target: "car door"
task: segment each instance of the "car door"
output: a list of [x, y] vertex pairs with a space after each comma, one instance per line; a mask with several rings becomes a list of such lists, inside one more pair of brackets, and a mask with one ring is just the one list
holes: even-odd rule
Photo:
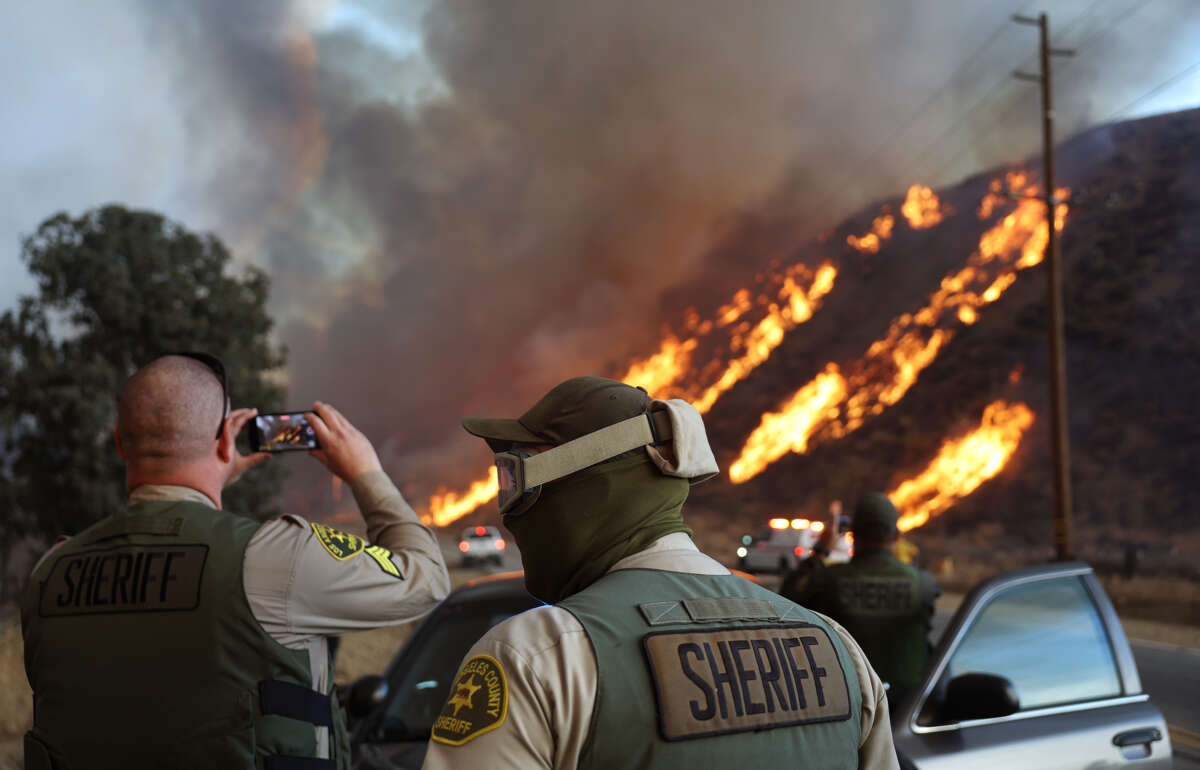
[[1171, 752], [1164, 719], [1142, 691], [1132, 653], [1107, 595], [1085, 563], [1046, 565], [1007, 573], [978, 586], [963, 602], [931, 658], [922, 685], [893, 707], [892, 726], [899, 755], [921, 770], [955, 767], [1040, 769], [1045, 768], [1119, 768], [1134, 764], [1144, 768], [1171, 768]]

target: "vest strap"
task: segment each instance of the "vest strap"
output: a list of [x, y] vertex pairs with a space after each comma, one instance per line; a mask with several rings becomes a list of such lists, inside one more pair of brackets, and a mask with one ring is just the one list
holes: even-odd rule
[[314, 725], [332, 727], [333, 723], [331, 707], [329, 696], [303, 686], [278, 680], [264, 680], [259, 683], [261, 711], [265, 715], [276, 715], [308, 722]]
[[264, 766], [265, 770], [336, 770], [336, 762], [331, 759], [326, 759], [280, 755], [269, 755], [265, 757]]

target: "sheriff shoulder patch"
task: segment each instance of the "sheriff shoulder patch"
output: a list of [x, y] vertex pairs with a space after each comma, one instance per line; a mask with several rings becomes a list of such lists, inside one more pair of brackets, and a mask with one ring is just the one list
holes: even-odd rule
[[465, 662], [454, 681], [449, 698], [433, 726], [432, 735], [433, 740], [449, 745], [458, 746], [499, 727], [504, 722], [507, 711], [507, 684], [505, 674], [499, 661], [489, 655], [477, 655]]
[[355, 535], [343, 532], [314, 522], [311, 527], [318, 541], [333, 558], [343, 562], [364, 550], [365, 544], [363, 540]]

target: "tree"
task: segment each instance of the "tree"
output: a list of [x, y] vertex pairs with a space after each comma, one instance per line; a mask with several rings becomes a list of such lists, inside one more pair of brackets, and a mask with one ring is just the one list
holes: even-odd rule
[[[270, 374], [284, 365], [287, 351], [270, 343], [272, 323], [265, 310], [270, 280], [263, 271], [248, 267], [241, 278], [229, 274], [230, 254], [213, 235], [197, 235], [155, 213], [107, 205], [72, 219], [63, 212], [50, 218], [22, 243], [22, 257], [37, 281], [38, 293], [20, 298], [18, 307], [0, 316], [0, 432], [4, 437], [0, 469], [0, 517], [10, 535], [70, 535], [122, 507], [125, 497], [123, 465], [112, 442], [117, 396], [125, 380], [140, 366], [167, 352], [198, 349], [219, 356], [227, 368], [233, 405], [279, 409], [286, 392]], [[283, 482], [283, 469], [269, 464], [254, 470], [227, 491], [226, 506], [233, 511], [262, 518], [275, 513], [272, 503]]]

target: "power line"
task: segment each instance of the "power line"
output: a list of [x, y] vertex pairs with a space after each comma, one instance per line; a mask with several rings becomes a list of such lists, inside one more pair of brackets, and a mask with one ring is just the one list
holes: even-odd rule
[[[854, 166], [853, 171], [847, 173], [842, 184], [833, 197], [839, 198], [850, 188], [853, 181], [861, 176], [881, 153], [898, 138], [904, 135], [921, 116], [947, 91], [951, 88], [962, 75], [967, 64], [978, 58], [1006, 32], [1011, 29], [1011, 25], [1006, 18], [992, 33], [963, 60], [964, 64], [954, 68], [951, 75], [916, 108], [905, 119], [901, 128], [889, 132], [873, 150]], [[1022, 9], [1024, 10], [1040, 0], [1028, 0]], [[809, 218], [809, 223], [815, 222], [819, 215], [814, 212]]]
[[1075, 46], [1076, 50], [1082, 48], [1108, 32], [1111, 28], [1124, 21], [1133, 14], [1139, 11], [1151, 1], [1149, 0], [1135, 0], [1125, 11], [1089, 36]]
[[[1115, 26], [1125, 20], [1148, 4], [1151, 0], [1136, 0], [1108, 23], [1091, 34], [1074, 47], [1077, 51], [1105, 35]], [[975, 144], [982, 144], [1005, 125], [1003, 119], [1029, 99], [1031, 92], [1022, 92], [1017, 98], [1015, 102], [1005, 107], [990, 123], [990, 127], [978, 137]], [[938, 176], [955, 165], [970, 147], [962, 147], [939, 166], [933, 176]], [[1085, 12], [1062, 33], [1061, 37], [1065, 37], [1089, 14]], [[1065, 64], [1058, 72], [1065, 70], [1080, 59], [1077, 55], [1074, 60]], [[929, 146], [938, 146], [949, 131]], [[1007, 77], [998, 84], [1011, 83]], [[995, 88], [989, 94], [999, 90]], [[1095, 8], [1095, 3], [1088, 8]], [[1027, 62], [1021, 66], [1027, 66]]]
[[[906, 119], [902, 128], [892, 132], [859, 164], [857, 171], [861, 171], [864, 167], [869, 166], [876, 156], [896, 138], [903, 135], [916, 121], [919, 116], [923, 114], [952, 86], [962, 73], [962, 68], [956, 68], [953, 74], [919, 106]], [[965, 61], [969, 62], [976, 59], [1006, 31], [1011, 30], [1011, 24], [1005, 19], [985, 41], [966, 57]], [[1025, 7], [1032, 5], [1038, 0], [1031, 0]], [[858, 177], [858, 173], [854, 173], [850, 178]]]
[[1115, 112], [1106, 118], [1104, 122], [1110, 122], [1117, 117], [1123, 115], [1139, 104], [1163, 91], [1194, 72], [1200, 71], [1200, 60], [1198, 60], [1191, 65]]
[[[954, 74], [918, 108], [909, 117], [902, 129], [894, 132], [877, 147], [858, 168], [853, 177], [857, 177], [864, 167], [895, 138], [904, 134], [919, 115], [923, 114], [961, 75], [961, 70], [956, 70]], [[975, 107], [985, 102], [995, 93], [1010, 82], [1006, 75], [994, 85], [983, 98], [979, 99], [958, 118], [951, 122], [950, 127], [918, 153], [917, 161], [907, 168], [912, 168], [918, 164], [932, 148], [939, 146], [944, 138], [953, 132], [965, 115], [975, 111]], [[968, 62], [977, 58], [1005, 32], [1012, 29], [1010, 20], [1006, 18], [980, 46], [966, 58]], [[1061, 34], [1066, 36], [1094, 13], [1103, 0], [1094, 0]], [[1016, 12], [1020, 15], [1025, 14], [1029, 8], [1037, 4], [1040, 0], [1030, 0]], [[1143, 4], [1149, 0], [1137, 0], [1136, 5]], [[1094, 34], [1081, 44], [1085, 44], [1096, 36]], [[1128, 16], [1128, 9], [1121, 18]], [[1115, 23], [1111, 22], [1105, 29]]]

